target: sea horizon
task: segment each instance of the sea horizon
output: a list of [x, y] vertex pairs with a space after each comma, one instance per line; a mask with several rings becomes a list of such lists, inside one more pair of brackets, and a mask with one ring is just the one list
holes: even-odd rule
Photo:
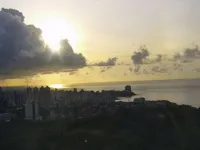
[[[59, 88], [62, 89], [66, 89], [75, 88], [79, 86], [95, 86], [93, 85], [98, 86], [98, 85], [100, 86], [109, 84], [113, 85], [120, 84], [128, 85], [134, 83], [143, 83], [154, 82], [158, 82], [175, 81], [187, 81], [200, 80], [200, 77], [196, 78], [188, 78], [172, 79], [167, 79], [151, 80], [137, 80], [133, 81], [135, 80], [123, 81], [116, 81], [100, 82], [93, 82], [77, 83], [70, 84], [64, 83], [55, 83], [55, 84], [62, 85], [63, 85], [63, 88]], [[7, 85], [5, 86], [1, 86], [0, 84], [0, 87], [5, 88], [21, 88], [34, 87], [38, 87], [45, 86], [43, 87], [54, 85], [54, 84], [46, 84], [42, 85], [43, 84], [39, 85], [27, 85], [11, 86]], [[51, 87], [49, 88], [56, 89], [52, 87]]]
[[[113, 90], [124, 90], [125, 85], [131, 85], [132, 89], [133, 92], [137, 94], [137, 96], [146, 98], [148, 100], [166, 100], [177, 103], [178, 104], [185, 104], [190, 105], [196, 107], [200, 107], [200, 78], [196, 78], [198, 79], [184, 79], [166, 80], [162, 80], [134, 81], [126, 82], [128, 81], [122, 82], [113, 82], [97, 84], [74, 85], [70, 86], [63, 84], [63, 88], [59, 89], [60, 90], [72, 90], [76, 87], [78, 91], [82, 89], [86, 91], [92, 91]], [[18, 87], [3, 87], [3, 89], [10, 90], [16, 89], [20, 90], [24, 90], [27, 86], [22, 86]], [[135, 98], [133, 96], [132, 98], [127, 99], [125, 98], [121, 100], [123, 101], [131, 101]], [[56, 88], [52, 88], [52, 90], [54, 89]]]

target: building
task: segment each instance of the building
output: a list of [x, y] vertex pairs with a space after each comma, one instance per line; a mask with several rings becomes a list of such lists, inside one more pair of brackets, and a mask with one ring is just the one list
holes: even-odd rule
[[132, 92], [131, 86], [130, 85], [126, 85], [128, 86], [125, 86], [125, 91], [130, 92]]
[[26, 92], [26, 96], [27, 100], [26, 98], [25, 109], [25, 119], [28, 120], [40, 120], [39, 110], [39, 106], [38, 102], [36, 98], [37, 95], [34, 95], [37, 93], [34, 93], [38, 90], [34, 89], [32, 91], [32, 88], [27, 88]]
[[49, 87], [48, 86], [44, 88], [43, 85], [40, 89], [39, 94], [39, 103], [41, 106], [42, 107], [46, 109], [50, 109], [50, 105], [52, 104], [51, 91]]
[[1, 113], [0, 116], [0, 122], [10, 122], [11, 121], [13, 117], [12, 118], [12, 114], [8, 113]]
[[39, 90], [36, 86], [34, 89], [33, 87], [33, 101], [39, 101]]
[[29, 86], [26, 90], [26, 96], [27, 102], [29, 100], [30, 101], [34, 100], [32, 98], [32, 90]]
[[57, 106], [54, 106], [50, 108], [50, 114], [49, 119], [52, 120], [63, 119], [64, 117], [64, 116], [61, 111]]
[[134, 101], [135, 104], [144, 104], [145, 102], [145, 98], [141, 97], [139, 98], [135, 98]]
[[25, 119], [28, 120], [40, 120], [39, 109], [39, 107], [38, 102], [34, 102], [34, 101], [31, 102], [27, 101], [25, 105]]

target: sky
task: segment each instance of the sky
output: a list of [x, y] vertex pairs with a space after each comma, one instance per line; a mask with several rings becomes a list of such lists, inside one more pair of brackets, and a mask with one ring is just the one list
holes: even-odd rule
[[[0, 63], [0, 83], [7, 86], [26, 85], [37, 85], [44, 84], [48, 85], [55, 84], [69, 84], [93, 82], [123, 81], [173, 79], [176, 78], [195, 78], [200, 77], [200, 69], [198, 65], [200, 61], [200, 50], [198, 46], [200, 43], [200, 17], [197, 16], [200, 14], [200, 0], [194, 0], [116, 0], [41, 0], [28, 1], [26, 0], [0, 0], [1, 7], [6, 9], [11, 8], [23, 13], [25, 17], [24, 21], [20, 22], [20, 27], [26, 28], [27, 25], [34, 25], [34, 27], [41, 28], [43, 33], [40, 35], [28, 37], [25, 33], [40, 32], [35, 28], [22, 29], [23, 34], [19, 33], [21, 40], [19, 42], [19, 37], [15, 36], [13, 43], [22, 42], [15, 47], [6, 47], [5, 40], [6, 34], [10, 38], [12, 33], [8, 32], [2, 32], [8, 24], [3, 25], [3, 21], [0, 21], [0, 59], [3, 57]], [[39, 36], [44, 36], [45, 31], [48, 35], [43, 39], [44, 43], [48, 41], [49, 49], [54, 49], [50, 46], [54, 41], [56, 34], [60, 33], [63, 38], [67, 38], [69, 43], [73, 47], [65, 46], [61, 47], [63, 50], [62, 56], [57, 56], [53, 50], [47, 50], [42, 45]], [[63, 26], [57, 26], [55, 22], [59, 22], [58, 20], [65, 22]], [[64, 35], [65, 31], [69, 33], [68, 37]], [[12, 19], [17, 16], [6, 16]], [[2, 16], [7, 15], [1, 11]], [[13, 63], [12, 59], [15, 59], [16, 63]], [[47, 19], [47, 24], [43, 25]], [[27, 46], [22, 47], [23, 44]]]

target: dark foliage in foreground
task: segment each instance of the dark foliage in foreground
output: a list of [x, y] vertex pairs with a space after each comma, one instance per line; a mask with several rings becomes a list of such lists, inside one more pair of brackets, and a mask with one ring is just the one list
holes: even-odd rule
[[124, 106], [119, 106], [115, 113], [111, 114], [105, 113], [91, 118], [75, 120], [68, 120], [49, 122], [27, 122], [23, 121], [0, 124], [0, 148], [4, 150], [68, 150], [124, 150], [128, 149], [145, 150], [199, 150], [200, 146], [199, 142], [200, 138], [200, 110], [189, 106], [170, 104], [169, 106], [152, 108], [142, 105], [127, 108]]

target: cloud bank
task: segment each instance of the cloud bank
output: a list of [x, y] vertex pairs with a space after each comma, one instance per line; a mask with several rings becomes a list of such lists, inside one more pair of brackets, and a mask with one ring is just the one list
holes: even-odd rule
[[75, 53], [70, 45], [67, 40], [61, 40], [61, 47], [59, 53], [52, 53], [51, 49], [45, 44], [42, 38], [42, 31], [38, 28], [33, 25], [26, 25], [24, 22], [25, 18], [23, 14], [17, 10], [11, 9], [6, 9], [2, 8], [0, 12], [0, 77], [8, 78], [32, 75], [41, 74], [48, 72], [49, 73], [61, 71], [66, 71], [69, 69], [76, 69], [86, 66], [86, 61], [85, 57], [81, 54]]

